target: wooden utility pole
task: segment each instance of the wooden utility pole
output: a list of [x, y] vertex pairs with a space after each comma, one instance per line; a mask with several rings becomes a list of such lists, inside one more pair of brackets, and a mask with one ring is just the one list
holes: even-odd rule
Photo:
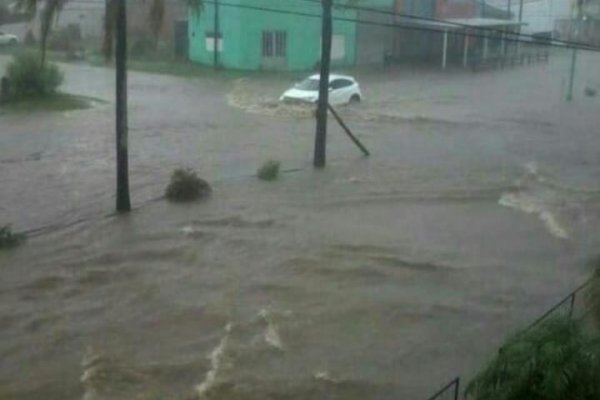
[[214, 0], [214, 24], [213, 55], [213, 65], [214, 69], [218, 69], [219, 60], [220, 38], [220, 29], [219, 4], [219, 0]]
[[127, 212], [131, 210], [129, 187], [128, 164], [128, 138], [127, 115], [127, 41], [126, 0], [118, 0], [116, 28], [116, 52], [115, 56], [116, 68], [116, 161], [117, 167], [116, 208], [117, 212]]
[[326, 163], [326, 144], [328, 99], [332, 35], [332, 0], [321, 0], [322, 4], [322, 22], [320, 76], [319, 85], [319, 94], [316, 118], [316, 129], [314, 155], [313, 163], [316, 168], [323, 168]]

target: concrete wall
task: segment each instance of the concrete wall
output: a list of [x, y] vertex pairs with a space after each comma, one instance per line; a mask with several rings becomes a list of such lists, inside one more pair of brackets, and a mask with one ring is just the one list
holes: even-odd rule
[[368, 21], [380, 24], [387, 24], [389, 26], [364, 24], [358, 24], [356, 28], [356, 65], [379, 65], [383, 63], [385, 52], [393, 52], [394, 32], [395, 29], [389, 25], [394, 24], [394, 16], [366, 11], [358, 11], [357, 18], [362, 21]]
[[[249, 70], [268, 69], [306, 70], [313, 69], [320, 58], [320, 43], [321, 9], [320, 5], [294, 0], [281, 0], [277, 2], [270, 0], [228, 0], [227, 4], [234, 3], [259, 8], [277, 9], [283, 12], [272, 12], [261, 10], [224, 6], [220, 6], [220, 29], [222, 36], [222, 49], [219, 56], [221, 65], [228, 68]], [[190, 60], [209, 65], [213, 64], [213, 51], [207, 47], [207, 32], [212, 33], [214, 22], [214, 4], [207, 4], [201, 16], [189, 15]], [[337, 44], [343, 43], [343, 57], [331, 60], [334, 66], [354, 65], [356, 54], [356, 26], [353, 22], [334, 20], [333, 29]], [[262, 33], [262, 31], [285, 31], [287, 35], [287, 48], [284, 63], [280, 65], [269, 65], [264, 62], [262, 55]], [[333, 17], [355, 19], [356, 11], [336, 9]], [[298, 15], [293, 13], [299, 13], [308, 15]]]
[[475, 17], [476, 11], [475, 0], [436, 0], [436, 4], [435, 17], [440, 19], [451, 18], [468, 18]]

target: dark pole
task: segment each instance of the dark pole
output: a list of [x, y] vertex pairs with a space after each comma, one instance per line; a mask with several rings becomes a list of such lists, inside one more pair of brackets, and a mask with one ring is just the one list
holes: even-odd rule
[[[523, 0], [520, 0], [519, 9], [518, 20], [520, 24], [522, 22], [523, 6]], [[519, 33], [521, 29], [521, 25], [519, 25]]]
[[507, 13], [508, 11], [508, 19], [511, 19], [512, 21], [511, 12], [511, 6], [512, 0], [508, 0]]
[[216, 70], [218, 67], [219, 59], [219, 55], [218, 53], [220, 40], [219, 39], [220, 35], [219, 16], [219, 0], [214, 0], [214, 25], [213, 54], [213, 65]]
[[127, 212], [131, 210], [129, 190], [128, 165], [128, 138], [127, 115], [127, 73], [126, 69], [127, 57], [127, 38], [126, 31], [127, 27], [126, 16], [126, 0], [118, 0], [116, 28], [116, 53], [115, 57], [116, 67], [116, 150], [117, 172], [117, 181], [116, 206], [117, 212]]
[[327, 116], [329, 85], [330, 66], [332, 34], [332, 0], [322, 0], [322, 29], [321, 40], [322, 44], [321, 53], [319, 91], [318, 105], [316, 116], [316, 131], [315, 140], [314, 159], [313, 163], [316, 168], [324, 168], [326, 161], [326, 144], [327, 122]]

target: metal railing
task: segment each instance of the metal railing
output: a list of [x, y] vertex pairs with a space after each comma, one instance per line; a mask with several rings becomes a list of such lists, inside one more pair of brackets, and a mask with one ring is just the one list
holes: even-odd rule
[[[585, 297], [582, 292], [589, 286], [594, 278], [592, 278], [581, 285], [552, 307], [523, 330], [528, 331], [545, 320], [559, 315], [566, 316], [570, 318], [583, 318], [588, 314]], [[427, 400], [459, 400], [459, 395], [460, 377], [456, 377]]]
[[577, 313], [580, 315], [575, 315], [580, 309], [585, 308], [585, 300], [580, 292], [581, 292], [592, 282], [592, 278], [581, 285], [550, 309], [528, 326], [525, 330], [526, 331], [536, 326], [548, 318], [559, 315], [571, 318], [576, 317], [582, 317], [581, 313]]
[[458, 400], [459, 396], [460, 377], [456, 377], [427, 400]]

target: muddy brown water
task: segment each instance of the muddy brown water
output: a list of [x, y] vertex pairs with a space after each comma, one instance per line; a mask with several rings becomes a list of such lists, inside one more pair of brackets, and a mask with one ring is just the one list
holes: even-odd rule
[[[337, 128], [331, 128], [329, 168], [321, 172], [310, 169], [313, 121], [293, 109], [283, 114], [271, 98], [280, 88], [266, 90], [251, 110], [245, 108], [252, 96], [235, 81], [228, 82], [226, 91], [210, 79], [194, 81], [132, 73], [131, 172], [135, 212], [123, 217], [108, 215], [113, 205], [112, 108], [110, 104], [82, 112], [28, 117], [0, 115], [0, 217], [28, 230], [47, 226], [20, 248], [0, 254], [0, 398], [15, 399], [338, 399], [423, 399], [458, 374], [468, 377], [491, 356], [505, 335], [533, 320], [586, 278], [585, 261], [597, 252], [600, 215], [600, 146], [592, 128], [597, 125], [596, 103], [579, 103], [576, 107], [530, 102], [499, 101], [497, 93], [476, 95], [503, 106], [495, 111], [477, 111], [465, 94], [448, 109], [422, 95], [413, 109], [379, 119], [368, 116], [390, 114], [365, 103], [365, 110], [342, 110], [374, 155], [364, 160]], [[215, 185], [212, 198], [189, 205], [173, 205], [159, 199], [170, 171], [181, 164], [194, 166]], [[112, 83], [107, 70], [68, 68], [68, 87], [93, 92]], [[261, 183], [251, 175], [265, 158], [281, 158], [286, 172], [277, 183]], [[456, 96], [456, 84], [450, 82], [443, 95]], [[412, 80], [398, 86], [419, 88]], [[370, 100], [380, 90], [374, 81]], [[230, 106], [232, 92], [240, 103]]]

